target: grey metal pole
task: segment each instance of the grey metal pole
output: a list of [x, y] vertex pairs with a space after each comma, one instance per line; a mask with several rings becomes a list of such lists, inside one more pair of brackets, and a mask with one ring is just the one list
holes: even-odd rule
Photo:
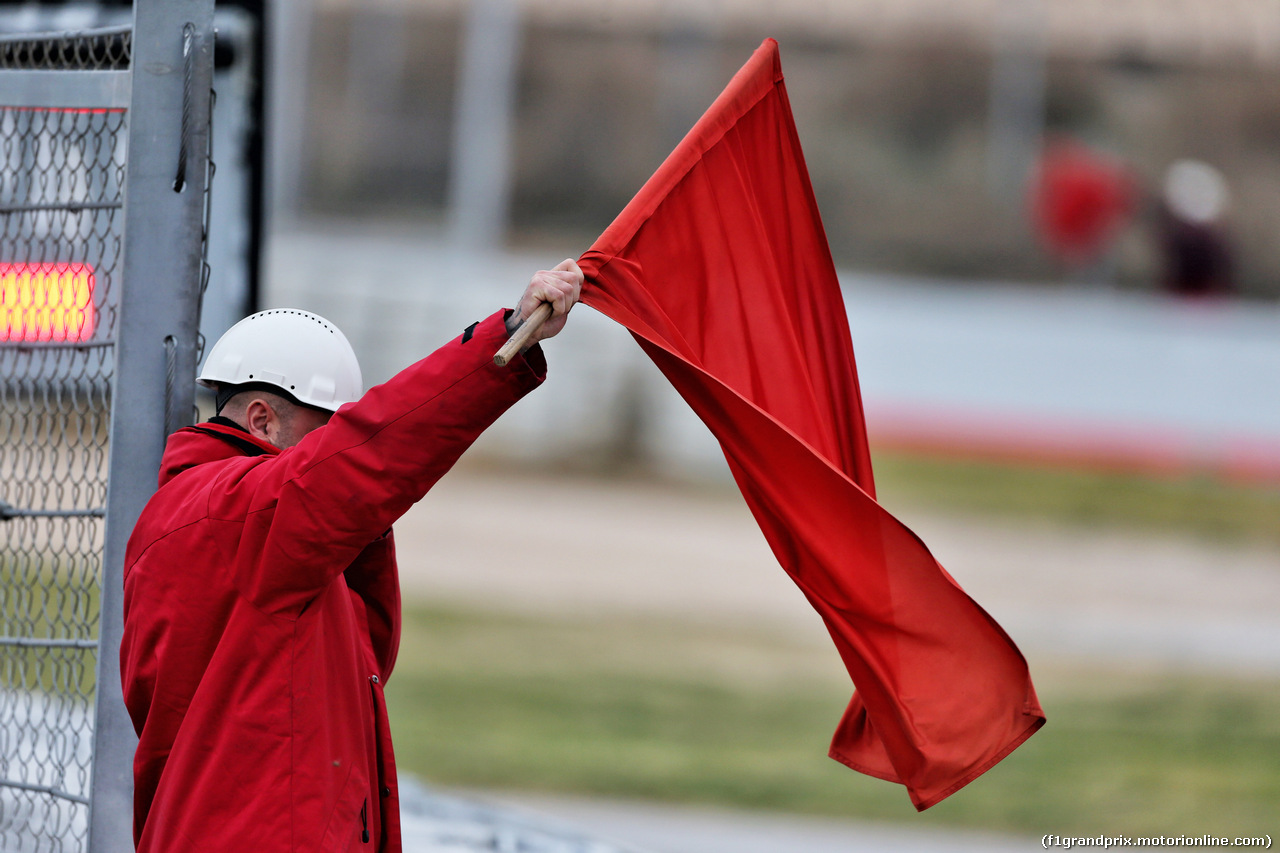
[[497, 245], [504, 237], [507, 221], [511, 183], [510, 142], [519, 42], [520, 20], [515, 0], [473, 0], [469, 3], [456, 103], [449, 204], [453, 239], [458, 246], [468, 248]]
[[398, 101], [403, 85], [406, 62], [409, 52], [409, 22], [407, 18], [408, 5], [402, 0], [390, 2], [383, 1], [377, 9], [355, 16], [351, 26], [345, 97], [351, 107], [363, 115], [367, 136], [381, 137], [396, 132], [394, 120], [399, 106]]
[[989, 194], [1010, 204], [1025, 200], [1025, 183], [1039, 154], [1044, 127], [1047, 37], [1047, 13], [1044, 0], [1001, 0], [997, 13], [990, 90], [989, 135], [987, 151], [987, 173]]
[[267, 14], [270, 18], [268, 55], [266, 68], [268, 113], [267, 164], [268, 208], [264, 217], [269, 227], [292, 224], [299, 218], [307, 158], [310, 147], [307, 141], [307, 115], [310, 93], [309, 71], [315, 0], [289, 0], [267, 3]]
[[197, 329], [199, 306], [213, 52], [213, 0], [137, 0], [134, 7], [132, 78], [125, 194], [125, 242], [113, 396], [96, 705], [89, 844], [90, 853], [115, 853], [132, 849], [132, 759], [137, 740], [122, 700], [118, 654], [122, 631], [122, 571], [126, 541], [147, 499], [153, 492], [167, 430], [189, 421], [193, 405]]

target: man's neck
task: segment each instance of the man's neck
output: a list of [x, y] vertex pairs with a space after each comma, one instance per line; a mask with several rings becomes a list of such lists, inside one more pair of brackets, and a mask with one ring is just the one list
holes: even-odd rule
[[207, 423], [233, 427], [245, 433], [249, 432], [246, 427], [230, 418], [220, 415], [216, 415], [209, 419]]

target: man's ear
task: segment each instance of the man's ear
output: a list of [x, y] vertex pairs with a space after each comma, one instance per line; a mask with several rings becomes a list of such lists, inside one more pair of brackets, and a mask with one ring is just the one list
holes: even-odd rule
[[245, 410], [245, 426], [251, 435], [259, 439], [273, 444], [280, 431], [280, 419], [278, 414], [265, 399], [255, 397], [248, 404]]

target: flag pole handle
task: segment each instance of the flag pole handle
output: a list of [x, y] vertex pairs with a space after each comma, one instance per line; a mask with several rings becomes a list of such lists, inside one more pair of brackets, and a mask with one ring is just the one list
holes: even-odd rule
[[520, 351], [527, 343], [529, 339], [553, 313], [553, 306], [548, 302], [542, 302], [534, 310], [521, 324], [492, 359], [497, 366], [506, 366]]

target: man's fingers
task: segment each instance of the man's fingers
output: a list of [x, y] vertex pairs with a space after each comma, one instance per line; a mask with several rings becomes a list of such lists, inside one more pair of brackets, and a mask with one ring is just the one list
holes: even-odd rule
[[584, 278], [584, 274], [574, 259], [570, 258], [563, 261], [549, 272], [557, 275], [559, 279], [572, 286], [574, 302], [578, 298]]
[[547, 302], [551, 304], [556, 315], [567, 313], [572, 304], [568, 285], [556, 286], [555, 282], [535, 281], [530, 286], [521, 302], [521, 315], [526, 318], [540, 302]]
[[582, 271], [574, 259], [568, 258], [563, 261], [554, 267], [552, 271], [566, 271], [576, 275], [580, 280], [583, 276]]
[[521, 307], [522, 316], [527, 316], [540, 301], [551, 302], [556, 315], [566, 314], [579, 299], [583, 277], [581, 270], [573, 259], [566, 259], [553, 269], [540, 271], [535, 274], [525, 294], [531, 304], [525, 305], [523, 299]]
[[570, 258], [559, 263], [552, 270], [540, 270], [531, 277], [529, 284], [517, 304], [515, 313], [508, 321], [509, 332], [514, 330], [518, 322], [522, 323], [530, 318], [541, 303], [548, 303], [553, 313], [542, 326], [530, 334], [529, 340], [531, 344], [557, 334], [566, 322], [566, 316], [580, 298], [584, 275], [581, 269], [574, 259]]

